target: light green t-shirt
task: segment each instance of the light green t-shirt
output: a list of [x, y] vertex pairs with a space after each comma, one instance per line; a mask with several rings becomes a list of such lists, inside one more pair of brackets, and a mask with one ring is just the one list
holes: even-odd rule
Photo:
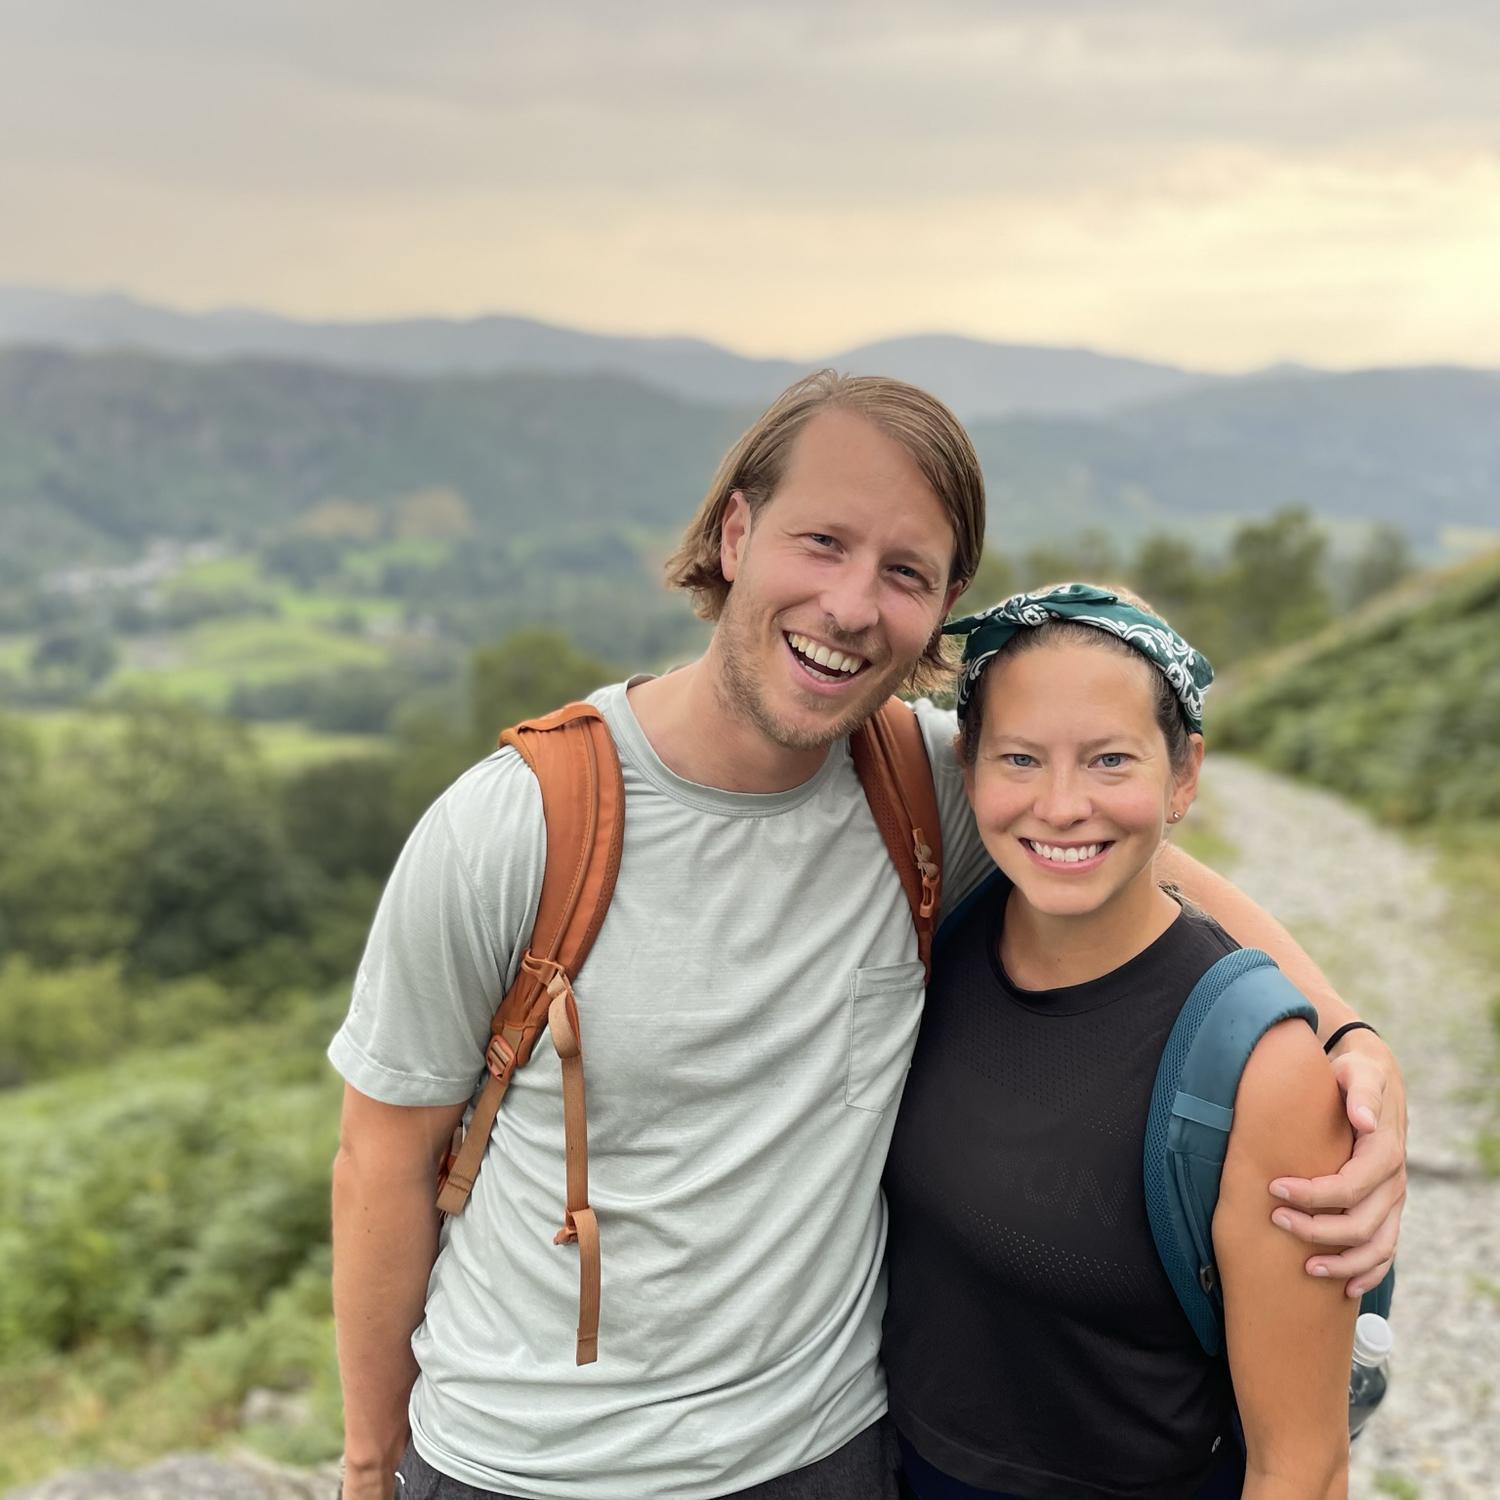
[[[603, 1277], [598, 1363], [576, 1367], [577, 1247], [553, 1245], [565, 1201], [560, 1065], [546, 1035], [510, 1087], [468, 1210], [446, 1225], [413, 1348], [421, 1370], [410, 1405], [414, 1443], [430, 1464], [466, 1484], [536, 1500], [708, 1500], [822, 1459], [882, 1414], [886, 1398], [879, 1362], [885, 1212], [879, 1181], [922, 1006], [922, 980], [909, 909], [842, 742], [804, 785], [776, 794], [730, 793], [681, 780], [656, 757], [618, 684], [594, 694], [619, 749], [626, 794], [625, 843], [613, 904], [576, 983], [588, 1098], [590, 1197], [600, 1225]], [[454, 1104], [474, 1092], [492, 1015], [525, 947], [539, 892], [545, 837], [537, 786], [517, 754], [504, 749], [468, 772], [425, 815], [401, 856], [377, 913], [348, 1016], [329, 1051], [338, 1072], [371, 1098], [406, 1105]], [[935, 772], [943, 823], [945, 906], [958, 901], [987, 870], [952, 754], [953, 717], [924, 704], [917, 706]]]

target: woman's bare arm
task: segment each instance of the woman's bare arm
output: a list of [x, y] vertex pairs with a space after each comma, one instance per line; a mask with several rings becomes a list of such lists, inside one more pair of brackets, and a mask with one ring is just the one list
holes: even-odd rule
[[1244, 1500], [1343, 1500], [1347, 1495], [1347, 1384], [1356, 1306], [1333, 1278], [1317, 1279], [1303, 1275], [1301, 1245], [1271, 1225], [1268, 1181], [1291, 1170], [1316, 1174], [1334, 1169], [1347, 1155], [1351, 1138], [1336, 1086], [1312, 1031], [1299, 1019], [1275, 1026], [1254, 1050], [1240, 1083], [1212, 1236], [1225, 1299], [1227, 1349], [1248, 1455]]

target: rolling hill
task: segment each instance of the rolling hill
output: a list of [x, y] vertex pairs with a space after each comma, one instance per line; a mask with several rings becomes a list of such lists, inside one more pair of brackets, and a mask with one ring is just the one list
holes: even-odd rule
[[964, 419], [1019, 411], [1091, 414], [1209, 384], [1214, 377], [1165, 365], [1084, 350], [995, 343], [947, 335], [919, 335], [812, 355], [805, 360], [750, 358], [700, 339], [607, 336], [511, 316], [494, 315], [465, 319], [418, 318], [366, 323], [307, 322], [250, 310], [230, 309], [200, 314], [153, 306], [117, 293], [86, 295], [0, 285], [0, 345], [37, 344], [81, 352], [134, 351], [190, 360], [254, 357], [422, 377], [528, 372], [566, 375], [607, 374], [641, 381], [682, 399], [701, 403], [763, 405], [800, 373], [826, 365], [858, 373], [886, 373], [910, 380], [940, 394]]
[[[0, 350], [0, 514], [7, 571], [13, 576], [91, 560], [118, 560], [163, 537], [257, 544], [325, 501], [340, 499], [389, 506], [407, 494], [436, 487], [457, 492], [485, 536], [568, 542], [633, 528], [669, 533], [688, 517], [724, 449], [756, 408], [690, 402], [620, 377], [516, 374], [414, 378], [258, 360], [194, 363], [138, 354], [81, 355], [52, 349]], [[1233, 521], [1298, 504], [1336, 523], [1386, 521], [1432, 551], [1445, 528], [1500, 528], [1500, 377], [1440, 369], [1268, 378], [1129, 407], [1109, 419], [1014, 417], [971, 424], [992, 496], [992, 542], [1008, 549], [1098, 525], [1126, 537], [1151, 529], [1189, 527], [1209, 542]]]

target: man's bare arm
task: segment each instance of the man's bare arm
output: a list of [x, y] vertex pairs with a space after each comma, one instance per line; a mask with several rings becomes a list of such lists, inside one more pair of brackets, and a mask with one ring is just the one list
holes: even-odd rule
[[427, 1283], [436, 1252], [438, 1216], [435, 1204], [437, 1171], [465, 1105], [426, 1108], [383, 1105], [346, 1084], [338, 1152], [333, 1167], [333, 1295], [345, 1422], [345, 1500], [391, 1500], [393, 1475], [408, 1440], [408, 1399], [417, 1371], [410, 1347], [411, 1335], [422, 1319]]
[[[1346, 1113], [1356, 1132], [1354, 1153], [1338, 1174], [1312, 1179], [1278, 1179], [1270, 1189], [1288, 1205], [1273, 1216], [1277, 1225], [1325, 1251], [1305, 1263], [1309, 1274], [1346, 1280], [1349, 1296], [1360, 1296], [1383, 1278], [1393, 1259], [1405, 1195], [1406, 1115], [1404, 1083], [1392, 1052], [1371, 1030], [1359, 1029], [1342, 1038], [1331, 1056], [1334, 1074], [1344, 1095]], [[1214, 917], [1242, 946], [1265, 949], [1319, 1011], [1321, 1039], [1357, 1016], [1337, 994], [1327, 978], [1286, 929], [1233, 884], [1170, 844], [1158, 852], [1157, 874]]]

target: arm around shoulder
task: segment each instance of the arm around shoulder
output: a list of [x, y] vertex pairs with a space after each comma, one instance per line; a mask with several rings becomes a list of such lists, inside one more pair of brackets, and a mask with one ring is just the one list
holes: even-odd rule
[[1281, 923], [1234, 884], [1169, 842], [1159, 852], [1155, 863], [1159, 878], [1178, 888], [1186, 898], [1212, 916], [1242, 947], [1256, 947], [1270, 954], [1291, 981], [1310, 1000], [1320, 1015], [1319, 1035], [1328, 1035], [1339, 1025], [1358, 1018], [1336, 992], [1327, 977]]
[[[1349, 1293], [1356, 1296], [1374, 1286], [1388, 1270], [1394, 1254], [1405, 1190], [1406, 1096], [1400, 1070], [1390, 1049], [1369, 1029], [1349, 1031], [1332, 1052], [1332, 1074], [1344, 1096], [1344, 1114], [1359, 1134], [1352, 1156], [1347, 1150], [1336, 1171], [1314, 1176], [1284, 1173], [1278, 1186], [1293, 1211], [1287, 1226], [1293, 1235], [1325, 1252], [1324, 1258], [1308, 1263], [1324, 1268], [1332, 1278], [1349, 1278]], [[1170, 845], [1158, 853], [1157, 872], [1218, 921], [1240, 944], [1264, 949], [1319, 1011], [1319, 1035], [1325, 1038], [1356, 1016], [1284, 927], [1232, 884]]]
[[1347, 1494], [1347, 1386], [1355, 1304], [1344, 1296], [1340, 1281], [1304, 1275], [1302, 1245], [1273, 1226], [1269, 1215], [1276, 1205], [1266, 1186], [1272, 1178], [1291, 1174], [1316, 1175], [1337, 1170], [1349, 1153], [1350, 1133], [1337, 1088], [1312, 1030], [1298, 1019], [1274, 1026], [1255, 1049], [1241, 1079], [1212, 1235], [1223, 1287], [1230, 1368], [1247, 1442], [1246, 1500], [1339, 1500]]

